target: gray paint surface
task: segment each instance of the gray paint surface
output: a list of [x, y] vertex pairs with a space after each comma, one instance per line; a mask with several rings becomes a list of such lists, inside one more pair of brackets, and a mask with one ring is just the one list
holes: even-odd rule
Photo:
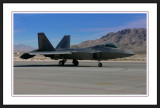
[[[93, 46], [93, 47], [77, 49], [70, 49], [70, 35], [68, 35], [64, 36], [55, 49], [54, 48], [51, 44], [47, 37], [46, 37], [44, 33], [38, 33], [38, 35], [39, 49], [26, 53], [22, 54], [20, 58], [24, 59], [28, 59], [33, 57], [37, 55], [44, 55], [46, 57], [50, 57], [52, 59], [56, 59], [54, 60], [61, 59], [65, 59], [82, 60], [96, 60], [100, 61], [101, 60], [106, 60], [115, 58], [119, 58], [128, 57], [134, 55], [134, 53], [130, 51], [124, 50], [119, 48], [115, 45], [113, 43], [109, 43], [100, 45]], [[76, 63], [75, 64], [76, 66]]]
[[14, 77], [14, 94], [21, 95], [84, 95], [120, 95], [145, 95], [147, 86], [146, 85], [146, 63], [144, 62], [103, 62], [103, 67], [99, 68], [98, 66], [97, 68], [97, 62], [80, 62], [79, 67], [77, 67], [73, 66], [71, 62], [67, 62], [66, 65], [62, 66], [58, 66], [58, 62], [48, 61], [15, 61], [14, 64], [14, 73], [13, 71]]

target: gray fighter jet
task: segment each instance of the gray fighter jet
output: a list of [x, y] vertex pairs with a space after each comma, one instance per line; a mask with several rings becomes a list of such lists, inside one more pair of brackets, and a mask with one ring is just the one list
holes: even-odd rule
[[74, 66], [78, 66], [79, 63], [78, 60], [95, 60], [99, 61], [98, 65], [100, 67], [102, 67], [102, 63], [100, 61], [102, 60], [106, 60], [110, 59], [119, 58], [128, 57], [134, 55], [134, 53], [129, 51], [124, 50], [119, 48], [115, 45], [112, 43], [108, 43], [100, 45], [97, 45], [92, 47], [76, 49], [71, 49], [70, 46], [70, 35], [65, 35], [61, 41], [59, 43], [55, 49], [47, 38], [44, 33], [38, 33], [38, 39], [39, 49], [26, 53], [22, 54], [20, 58], [24, 59], [28, 59], [33, 57], [36, 55], [44, 55], [45, 57], [49, 57], [52, 59], [56, 59], [54, 60], [61, 59], [58, 64], [61, 66], [63, 66], [67, 60], [67, 59], [71, 59], [74, 61], [72, 62]]

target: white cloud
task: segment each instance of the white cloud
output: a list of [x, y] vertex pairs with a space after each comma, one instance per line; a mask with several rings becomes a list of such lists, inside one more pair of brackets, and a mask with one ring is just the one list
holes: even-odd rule
[[126, 28], [146, 28], [146, 19], [141, 19], [139, 20], [138, 20], [131, 22], [126, 25]]
[[115, 27], [105, 28], [98, 28], [88, 29], [89, 31], [92, 30], [98, 31], [98, 30], [100, 31], [92, 35], [93, 37], [92, 37], [94, 40], [94, 37], [97, 38], [98, 38], [98, 35], [100, 37], [109, 33], [110, 32], [117, 32], [117, 31], [129, 28], [146, 28], [146, 19], [142, 19], [138, 20], [135, 21], [131, 22], [130, 22], [124, 25]]
[[25, 29], [15, 29], [14, 32], [15, 34], [20, 33], [25, 31]]
[[[92, 40], [98, 39], [103, 36], [111, 32], [116, 32], [124, 29], [131, 28], [146, 28], [146, 19], [138, 19], [140, 20], [136, 20], [120, 26], [115, 27], [103, 28], [95, 28], [81, 29], [81, 31], [86, 32], [98, 32], [96, 33], [95, 33], [91, 35], [85, 37], [85, 40]], [[84, 39], [81, 39], [78, 41], [83, 40], [80, 42], [84, 41]]]

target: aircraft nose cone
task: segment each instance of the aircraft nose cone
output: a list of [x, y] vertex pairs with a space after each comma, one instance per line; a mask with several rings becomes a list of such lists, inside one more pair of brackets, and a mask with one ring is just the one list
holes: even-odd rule
[[136, 54], [130, 51], [126, 51], [124, 52], [125, 56], [132, 56]]

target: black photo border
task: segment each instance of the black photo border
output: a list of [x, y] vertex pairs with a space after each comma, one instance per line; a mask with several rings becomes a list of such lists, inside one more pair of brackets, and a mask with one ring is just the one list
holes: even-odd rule
[[[80, 0], [78, 1], [76, 0], [76, 2], [72, 0], [65, 0], [61, 1], [57, 0], [50, 1], [52, 0], [22, 0], [2, 0], [0, 4], [0, 18], [1, 24], [0, 29], [1, 27], [0, 45], [1, 43], [0, 47], [1, 51], [0, 55], [1, 67], [0, 66], [1, 71], [1, 75], [0, 81], [1, 79], [0, 85], [1, 89], [0, 90], [1, 95], [0, 96], [1, 101], [0, 102], [0, 108], [8, 108], [12, 107], [19, 108], [31, 108], [33, 107], [42, 108], [46, 107], [44, 108], [54, 107], [51, 105], [3, 105], [3, 4], [6, 3], [157, 3], [157, 105], [116, 105], [98, 106], [96, 105], [92, 106], [88, 106], [88, 105], [85, 107], [115, 107], [120, 108], [118, 107], [125, 108], [156, 108], [160, 107], [159, 104], [159, 84], [160, 80], [158, 79], [160, 78], [159, 73], [159, 49], [158, 51], [160, 43], [159, 39], [160, 32], [159, 28], [160, 24], [160, 0], [104, 0], [93, 1], [85, 0]], [[77, 107], [73, 105], [69, 105], [71, 106], [64, 106], [67, 107]]]

